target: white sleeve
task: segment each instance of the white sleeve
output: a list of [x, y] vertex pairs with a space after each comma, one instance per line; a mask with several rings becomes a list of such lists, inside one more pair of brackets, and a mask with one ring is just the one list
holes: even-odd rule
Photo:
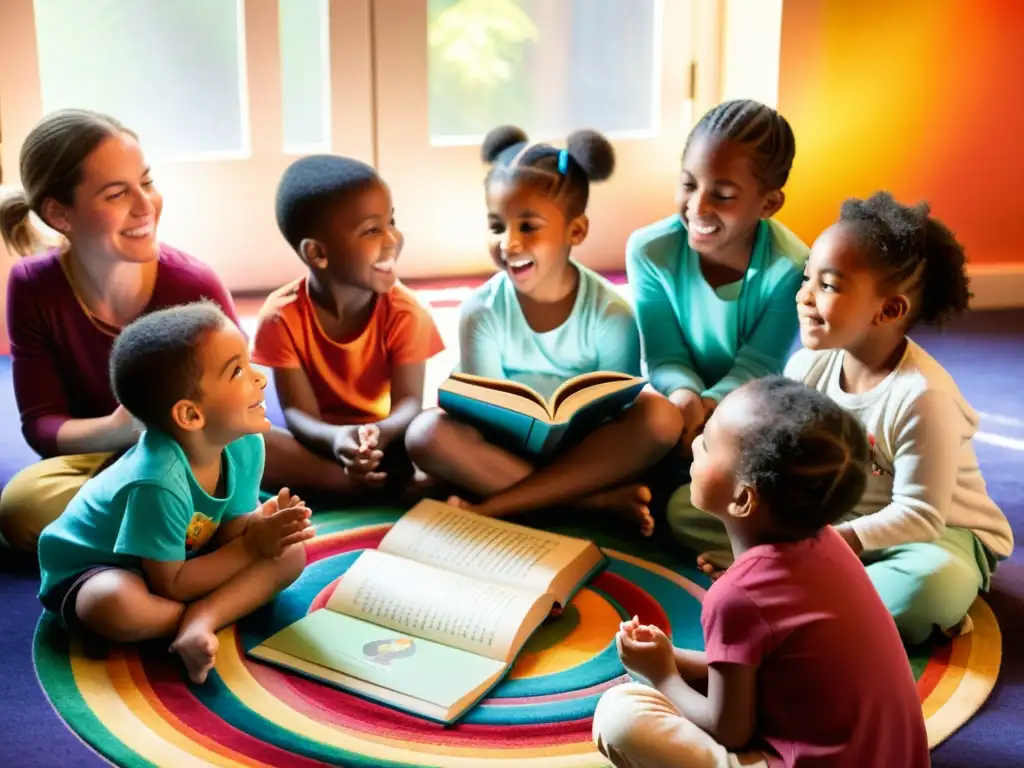
[[495, 325], [494, 313], [490, 306], [474, 296], [465, 302], [460, 318], [459, 329], [459, 339], [460, 355], [459, 372], [500, 380], [505, 378], [502, 356], [502, 349]]
[[891, 502], [879, 511], [849, 522], [866, 550], [876, 550], [905, 543], [934, 541], [943, 534], [957, 479], [959, 450], [964, 439], [964, 415], [953, 397], [943, 392], [929, 391], [913, 400], [894, 426], [893, 435], [893, 488]]
[[792, 380], [808, 383], [806, 380], [815, 360], [815, 353], [805, 348], [802, 348], [793, 354], [784, 367], [783, 375]]

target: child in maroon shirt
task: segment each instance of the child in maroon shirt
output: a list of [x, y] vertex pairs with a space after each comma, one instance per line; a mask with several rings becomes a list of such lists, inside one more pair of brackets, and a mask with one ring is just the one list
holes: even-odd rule
[[855, 419], [826, 397], [798, 382], [772, 377], [751, 382], [725, 398], [693, 445], [692, 502], [724, 521], [736, 561], [708, 591], [702, 610], [705, 652], [677, 649], [659, 627], [624, 621], [616, 641], [624, 667], [653, 685], [627, 684], [609, 690], [598, 703], [593, 729], [598, 748], [618, 766], [785, 766], [789, 768], [865, 768], [869, 766], [926, 767], [930, 761], [923, 716], [909, 663], [894, 623], [869, 580], [862, 564], [830, 525], [852, 509], [866, 486], [870, 455], [865, 434]]

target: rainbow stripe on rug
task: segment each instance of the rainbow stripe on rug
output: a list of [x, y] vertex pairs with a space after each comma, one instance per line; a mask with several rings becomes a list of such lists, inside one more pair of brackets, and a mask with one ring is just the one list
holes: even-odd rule
[[[701, 648], [700, 605], [708, 580], [690, 565], [680, 565], [680, 555], [649, 542], [596, 537], [610, 558], [610, 567], [577, 595], [560, 620], [542, 628], [531, 639], [509, 676], [456, 726], [446, 728], [247, 658], [245, 650], [327, 600], [336, 582], [363, 549], [375, 547], [402, 511], [378, 509], [317, 515], [317, 536], [309, 544], [309, 565], [300, 579], [268, 606], [221, 633], [216, 667], [205, 686], [187, 684], [175, 657], [167, 653], [166, 642], [112, 649], [102, 658], [92, 658], [45, 613], [37, 628], [33, 651], [38, 678], [56, 711], [79, 737], [107, 759], [121, 766], [188, 765], [249, 766], [439, 766], [465, 768], [491, 766], [536, 768], [606, 765], [591, 743], [591, 716], [602, 691], [627, 679], [615, 653], [613, 638], [621, 618], [637, 614], [669, 631], [676, 645]], [[980, 598], [971, 610], [975, 632], [947, 644], [910, 651], [932, 747], [942, 741], [974, 714], [993, 689], [1001, 659], [1001, 635], [992, 611]], [[551, 529], [580, 536], [581, 530], [557, 523]]]

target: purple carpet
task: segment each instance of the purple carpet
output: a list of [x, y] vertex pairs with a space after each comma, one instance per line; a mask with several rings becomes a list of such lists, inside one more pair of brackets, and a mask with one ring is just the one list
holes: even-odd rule
[[[1024, 311], [978, 313], [961, 320], [943, 334], [919, 333], [914, 338], [951, 371], [968, 400], [983, 414], [977, 450], [991, 494], [1009, 517], [1018, 541], [1024, 534]], [[0, 765], [9, 768], [62, 765], [88, 766], [105, 764], [65, 728], [44, 697], [35, 678], [30, 652], [33, 631], [41, 609], [35, 597], [39, 579], [29, 562], [11, 558], [9, 552], [0, 552], [0, 677], [4, 694], [0, 700], [0, 717], [7, 735], [0, 740]], [[933, 765], [942, 768], [996, 768], [1020, 766], [1024, 743], [1024, 575], [1024, 557], [1019, 552], [999, 566], [988, 601], [999, 619], [1004, 639], [1003, 665], [997, 686], [981, 711], [962, 729], [933, 752]], [[0, 409], [9, 442], [0, 442], [0, 484], [36, 457], [20, 438], [7, 358], [0, 358]], [[274, 420], [280, 421], [273, 395], [267, 399]]]

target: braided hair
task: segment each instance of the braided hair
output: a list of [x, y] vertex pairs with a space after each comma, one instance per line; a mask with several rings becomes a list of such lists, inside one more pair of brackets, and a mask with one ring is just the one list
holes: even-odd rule
[[940, 326], [954, 316], [967, 310], [971, 296], [964, 249], [950, 229], [931, 215], [928, 203], [920, 203], [913, 207], [902, 205], [887, 192], [881, 191], [864, 200], [848, 198], [841, 207], [840, 223], [850, 225], [870, 254], [871, 266], [881, 273], [887, 284], [912, 296], [909, 327], [918, 322]]
[[770, 190], [781, 189], [787, 181], [795, 155], [795, 137], [787, 120], [774, 109], [752, 100], [734, 100], [721, 103], [704, 114], [692, 130], [687, 140], [683, 156], [697, 140], [728, 141], [743, 145], [749, 152], [756, 177]]
[[870, 472], [870, 448], [864, 429], [856, 418], [825, 395], [797, 381], [777, 376], [755, 380], [742, 388], [748, 395], [757, 398], [757, 419], [742, 437], [737, 474], [741, 481], [755, 488], [770, 510], [774, 520], [790, 534], [805, 536], [839, 520], [852, 510], [864, 492]]
[[545, 194], [562, 203], [567, 219], [573, 219], [585, 213], [589, 197], [590, 183], [606, 180], [614, 172], [615, 158], [614, 151], [609, 141], [600, 133], [590, 130], [575, 131], [568, 137], [566, 150], [559, 150], [549, 144], [530, 142], [524, 131], [514, 126], [500, 126], [490, 131], [485, 138], [481, 150], [482, 161], [491, 166], [485, 180], [485, 187], [498, 180], [516, 182], [525, 181], [543, 190]]

